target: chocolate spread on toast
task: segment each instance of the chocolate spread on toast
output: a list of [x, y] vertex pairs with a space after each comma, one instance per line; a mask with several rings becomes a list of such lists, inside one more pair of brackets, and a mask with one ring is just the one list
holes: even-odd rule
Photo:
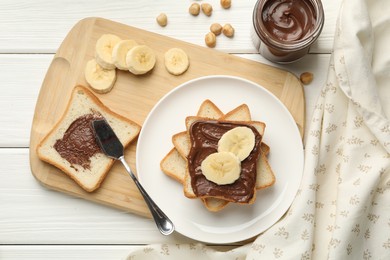
[[[191, 179], [192, 188], [196, 196], [201, 197], [215, 197], [231, 201], [231, 202], [248, 203], [254, 195], [256, 182], [256, 164], [261, 151], [260, 146], [262, 137], [254, 126], [239, 123], [210, 120], [205, 121], [201, 120], [193, 123], [189, 130], [191, 144], [191, 148], [188, 157], [188, 168]], [[244, 126], [250, 128], [255, 135], [255, 145], [248, 157], [241, 162], [241, 170], [240, 177], [234, 183], [225, 185], [219, 185], [206, 179], [201, 170], [201, 162], [209, 155], [217, 152], [218, 146], [218, 142], [224, 133], [238, 126]]]

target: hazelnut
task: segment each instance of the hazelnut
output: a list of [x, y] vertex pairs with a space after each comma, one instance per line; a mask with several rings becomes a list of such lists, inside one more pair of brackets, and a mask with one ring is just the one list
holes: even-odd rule
[[208, 16], [211, 16], [213, 9], [211, 5], [212, 4], [206, 3], [202, 3], [201, 6], [201, 8], [204, 14]]
[[301, 74], [300, 77], [300, 81], [305, 85], [307, 85], [311, 83], [313, 79], [313, 73], [309, 72], [305, 72]]
[[233, 37], [234, 35], [234, 28], [230, 25], [232, 24], [225, 24], [222, 29], [222, 33], [226, 36], [229, 37]]
[[222, 30], [222, 26], [218, 23], [213, 23], [210, 27], [210, 31], [216, 35], [216, 36], [221, 34]]
[[229, 9], [231, 6], [231, 0], [220, 0], [220, 2], [221, 6], [225, 9]]
[[195, 16], [199, 15], [200, 11], [200, 5], [197, 3], [192, 3], [190, 7], [189, 8], [189, 13], [194, 16]]
[[167, 15], [164, 13], [162, 13], [158, 15], [156, 19], [157, 22], [160, 26], [165, 27], [167, 24]]
[[214, 33], [212, 32], [210, 32], [206, 34], [205, 38], [205, 42], [207, 46], [211, 48], [215, 47], [216, 43], [216, 37]]

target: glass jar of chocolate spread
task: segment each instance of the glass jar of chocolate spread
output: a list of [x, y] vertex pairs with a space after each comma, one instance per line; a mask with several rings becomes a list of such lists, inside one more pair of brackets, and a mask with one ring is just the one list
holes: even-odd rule
[[324, 22], [324, 14], [321, 0], [258, 0], [255, 5], [253, 13], [253, 23], [252, 38], [255, 45], [260, 54], [271, 61], [279, 63], [287, 63], [295, 61], [304, 56], [308, 51], [313, 42], [318, 38], [322, 30]]

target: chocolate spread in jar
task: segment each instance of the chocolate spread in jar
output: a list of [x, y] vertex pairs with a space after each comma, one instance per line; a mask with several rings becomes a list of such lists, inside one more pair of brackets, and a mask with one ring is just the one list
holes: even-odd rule
[[55, 150], [60, 154], [62, 158], [66, 159], [71, 165], [79, 165], [86, 169], [90, 169], [91, 157], [96, 154], [102, 152], [99, 146], [96, 141], [93, 129], [92, 128], [92, 120], [103, 119], [102, 115], [95, 113], [91, 113], [79, 117], [71, 123], [71, 124], [64, 134], [63, 138], [56, 141], [54, 145]]
[[[210, 120], [206, 121], [197, 121], [192, 124], [189, 131], [191, 142], [191, 149], [188, 158], [188, 168], [191, 179], [192, 188], [195, 194], [199, 197], [207, 197], [211, 196], [225, 199], [233, 202], [248, 203], [254, 195], [256, 182], [256, 164], [261, 151], [260, 146], [262, 137], [254, 127], [250, 125], [228, 122]], [[218, 142], [224, 133], [238, 126], [244, 126], [249, 128], [255, 133], [255, 144], [254, 148], [246, 159], [241, 162], [241, 170], [240, 177], [234, 183], [225, 185], [219, 185], [206, 179], [201, 170], [201, 162], [209, 155], [217, 152], [218, 146]]]
[[281, 41], [296, 41], [304, 38], [314, 30], [316, 23], [316, 14], [313, 5], [307, 0], [273, 0], [266, 2], [262, 11], [262, 17], [263, 23], [270, 36]]

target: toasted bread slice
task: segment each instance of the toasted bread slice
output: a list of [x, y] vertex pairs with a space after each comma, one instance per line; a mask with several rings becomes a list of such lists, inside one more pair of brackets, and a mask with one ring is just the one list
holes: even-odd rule
[[185, 158], [186, 158], [190, 151], [191, 145], [187, 131], [185, 131], [176, 134], [172, 136], [172, 142], [174, 146], [182, 157]]
[[210, 198], [201, 198], [202, 201], [204, 205], [207, 209], [208, 210], [212, 212], [217, 212], [221, 210], [226, 207], [229, 203], [230, 202], [222, 199], [214, 198], [208, 197]]
[[[237, 107], [230, 111], [225, 115], [223, 113], [213, 112], [209, 112], [205, 111], [206, 106], [202, 106], [203, 102], [196, 116], [188, 116], [185, 120], [187, 132], [188, 130], [190, 125], [197, 120], [208, 118], [211, 119], [215, 119], [229, 121], [251, 121], [251, 116], [250, 111], [247, 105], [243, 104]], [[220, 111], [213, 103], [213, 106], [210, 105], [206, 107], [215, 107]], [[207, 101], [207, 103], [212, 101], [207, 100], [205, 102]], [[210, 116], [208, 115], [214, 115], [214, 117]]]
[[[101, 152], [97, 152], [93, 156], [89, 158], [89, 167], [84, 166], [70, 162], [61, 156], [54, 146], [58, 140], [61, 140], [68, 129], [77, 119], [93, 114], [97, 114], [107, 120], [120, 140], [124, 147], [128, 146], [139, 134], [141, 127], [136, 123], [112, 111], [103, 104], [93, 93], [83, 86], [76, 86], [73, 91], [67, 107], [62, 117], [45, 137], [41, 141], [37, 147], [37, 154], [40, 159], [53, 165], [61, 170], [71, 178], [85, 190], [91, 192], [98, 188], [106, 176], [114, 162], [114, 159], [109, 158]], [[73, 150], [75, 156], [77, 156], [77, 151]]]
[[160, 164], [160, 167], [163, 172], [174, 179], [183, 184], [184, 182], [185, 173], [187, 165], [187, 163], [185, 159], [181, 156], [177, 149], [173, 148], [172, 148], [168, 154], [164, 157]]
[[252, 120], [250, 111], [247, 105], [246, 104], [242, 104], [224, 115], [225, 116], [220, 117], [219, 120], [232, 121], [250, 121]]
[[225, 115], [224, 114], [213, 102], [207, 99], [201, 104], [199, 109], [197, 113], [197, 116], [199, 116], [214, 119], [218, 119]]
[[256, 182], [256, 187], [258, 190], [261, 189], [271, 186], [275, 183], [276, 179], [271, 167], [266, 156], [266, 154], [264, 151], [265, 148], [262, 143], [261, 147], [262, 151], [259, 159], [256, 166], [257, 177]]
[[270, 148], [266, 143], [262, 142], [261, 147], [263, 153], [267, 156], [269, 154], [270, 150]]

